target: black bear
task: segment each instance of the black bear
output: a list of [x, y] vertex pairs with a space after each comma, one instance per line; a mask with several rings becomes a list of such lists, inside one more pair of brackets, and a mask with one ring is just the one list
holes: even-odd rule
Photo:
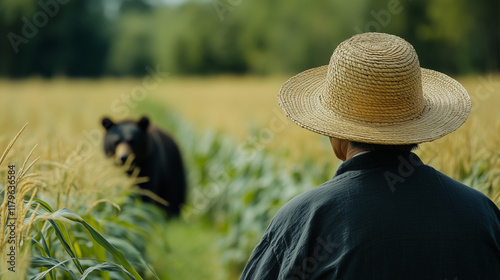
[[[132, 168], [128, 172], [129, 176], [135, 167], [140, 168], [139, 177], [148, 177], [148, 181], [139, 185], [140, 187], [151, 191], [169, 203], [165, 208], [169, 216], [178, 216], [186, 196], [186, 181], [182, 158], [178, 147], [172, 138], [164, 131], [152, 125], [147, 117], [142, 117], [139, 121], [127, 120], [116, 123], [106, 117], [102, 119], [102, 124], [106, 131], [104, 139], [104, 151], [108, 157], [114, 157], [116, 164], [124, 164], [130, 157]], [[148, 198], [143, 199], [147, 201], [152, 201]]]

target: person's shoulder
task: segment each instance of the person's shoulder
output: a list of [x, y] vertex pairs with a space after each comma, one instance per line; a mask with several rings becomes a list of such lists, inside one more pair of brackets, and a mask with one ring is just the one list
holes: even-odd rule
[[450, 191], [455, 192], [463, 193], [464, 195], [468, 195], [480, 198], [487, 198], [487, 196], [478, 190], [475, 189], [459, 181], [454, 179], [430, 166], [426, 165], [425, 164], [424, 168], [428, 168], [433, 174], [438, 181], [444, 186], [448, 188]]
[[342, 195], [342, 186], [338, 184], [336, 178], [334, 178], [322, 184], [296, 196], [281, 207], [274, 217], [273, 222], [276, 227], [287, 227], [295, 225], [300, 225], [306, 222], [312, 217], [315, 216], [320, 209], [326, 206], [330, 208], [334, 208], [339, 204], [338, 201]]
[[493, 211], [498, 215], [500, 215], [500, 210], [496, 205], [487, 195], [480, 191], [459, 181], [456, 180], [441, 172], [436, 170], [433, 167], [427, 166], [425, 167], [432, 169], [434, 175], [439, 181], [454, 198], [460, 200], [467, 205], [467, 204], [471, 205], [480, 206], [477, 208], [488, 208]]

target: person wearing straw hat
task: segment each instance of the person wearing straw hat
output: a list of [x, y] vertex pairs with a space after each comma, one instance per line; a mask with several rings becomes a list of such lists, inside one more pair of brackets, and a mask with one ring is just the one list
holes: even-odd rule
[[412, 151], [420, 143], [432, 141], [453, 132], [465, 122], [471, 109], [471, 102], [467, 92], [460, 83], [444, 74], [420, 67], [417, 55], [413, 47], [403, 39], [393, 35], [378, 33], [365, 33], [356, 35], [341, 43], [335, 50], [328, 65], [308, 70], [293, 77], [284, 83], [278, 95], [279, 103], [287, 116], [301, 127], [329, 137], [335, 155], [343, 162], [331, 180], [292, 199], [278, 211], [245, 266], [240, 279], [500, 279], [500, 212], [496, 205], [483, 194], [450, 178], [422, 162]]

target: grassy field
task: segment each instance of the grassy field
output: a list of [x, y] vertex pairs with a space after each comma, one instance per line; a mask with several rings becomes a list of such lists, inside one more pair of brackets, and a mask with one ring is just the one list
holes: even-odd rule
[[[31, 128], [28, 133], [37, 133], [39, 137], [52, 141], [59, 139], [70, 142], [85, 139], [84, 132], [100, 128], [100, 118], [105, 115], [118, 118], [138, 117], [134, 112], [135, 107], [144, 100], [154, 100], [163, 103], [166, 109], [173, 110], [199, 129], [213, 129], [218, 130], [242, 142], [257, 138], [261, 142], [271, 149], [282, 148], [291, 152], [293, 159], [299, 159], [305, 154], [323, 155], [328, 146], [322, 137], [302, 129], [286, 118], [277, 104], [277, 94], [281, 85], [287, 78], [232, 77], [228, 76], [209, 78], [176, 78], [167, 76], [155, 87], [141, 98], [134, 98], [135, 88], [142, 86], [143, 81], [135, 79], [70, 80], [64, 79], [47, 80], [33, 79], [16, 81], [0, 80], [0, 86], [2, 101], [1, 108], [6, 117], [1, 121], [5, 131], [12, 133], [27, 122]], [[498, 119], [495, 114], [500, 102], [500, 75], [490, 75], [464, 77], [459, 79], [469, 92], [473, 100], [473, 111], [467, 123], [479, 123], [480, 127], [485, 126], [494, 127]], [[249, 134], [249, 127], [257, 127], [256, 135]], [[450, 137], [457, 137], [461, 130]]]
[[[302, 129], [284, 117], [277, 103], [276, 95], [286, 78], [231, 77], [233, 76], [184, 78], [166, 76], [158, 78], [153, 86], [145, 83], [143, 79], [120, 79], [80, 80], [56, 79], [0, 80], [0, 109], [4, 117], [1, 121], [0, 149], [4, 149], [10, 140], [25, 123], [29, 124], [0, 169], [4, 175], [10, 162], [20, 166], [32, 148], [37, 145], [32, 158], [41, 157], [32, 170], [41, 175], [42, 186], [37, 193], [39, 197], [51, 203], [57, 209], [65, 207], [91, 216], [99, 203], [121, 204], [132, 182], [103, 157], [101, 119], [105, 115], [116, 119], [135, 118], [149, 109], [143, 104], [155, 104], [156, 108], [162, 108], [183, 119], [183, 123], [204, 135], [203, 131], [216, 131], [232, 140], [235, 146], [248, 145], [259, 146], [287, 166], [300, 165], [312, 157], [319, 170], [328, 164], [334, 166], [339, 163], [334, 157], [326, 138]], [[500, 102], [500, 75], [491, 75], [459, 77], [471, 96], [474, 104], [471, 116], [464, 126], [450, 135], [432, 143], [423, 144], [417, 153], [429, 164], [451, 176], [481, 190], [496, 200], [500, 182], [500, 121], [498, 113]], [[149, 243], [148, 251], [153, 260], [152, 265], [163, 279], [236, 279], [238, 271], [229, 271], [220, 263], [221, 253], [214, 245], [223, 237], [225, 231], [217, 230], [210, 222], [199, 220], [187, 222], [180, 220], [156, 229]], [[159, 243], [166, 243], [168, 250], [158, 251]], [[179, 142], [194, 141], [198, 139], [178, 139]], [[204, 139], [199, 139], [202, 147]]]

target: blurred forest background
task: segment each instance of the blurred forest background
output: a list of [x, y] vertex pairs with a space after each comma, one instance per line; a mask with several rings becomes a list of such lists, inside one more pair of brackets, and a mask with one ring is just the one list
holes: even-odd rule
[[163, 70], [179, 75], [231, 73], [264, 75], [297, 73], [306, 69], [326, 64], [335, 46], [356, 33], [378, 31], [396, 34], [411, 42], [418, 52], [422, 66], [452, 74], [481, 73], [499, 70], [500, 22], [500, 2], [496, 0], [423, 0], [419, 1], [399, 0], [302, 1], [298, 0], [202, 0], [196, 1], [170, 0], [91, 0], [81, 1], [59, 0], [1, 0], [0, 5], [0, 33], [3, 38], [0, 42], [0, 76], [9, 77], [41, 76], [94, 77], [103, 76], [139, 76], [147, 73], [146, 66], [160, 64]]

